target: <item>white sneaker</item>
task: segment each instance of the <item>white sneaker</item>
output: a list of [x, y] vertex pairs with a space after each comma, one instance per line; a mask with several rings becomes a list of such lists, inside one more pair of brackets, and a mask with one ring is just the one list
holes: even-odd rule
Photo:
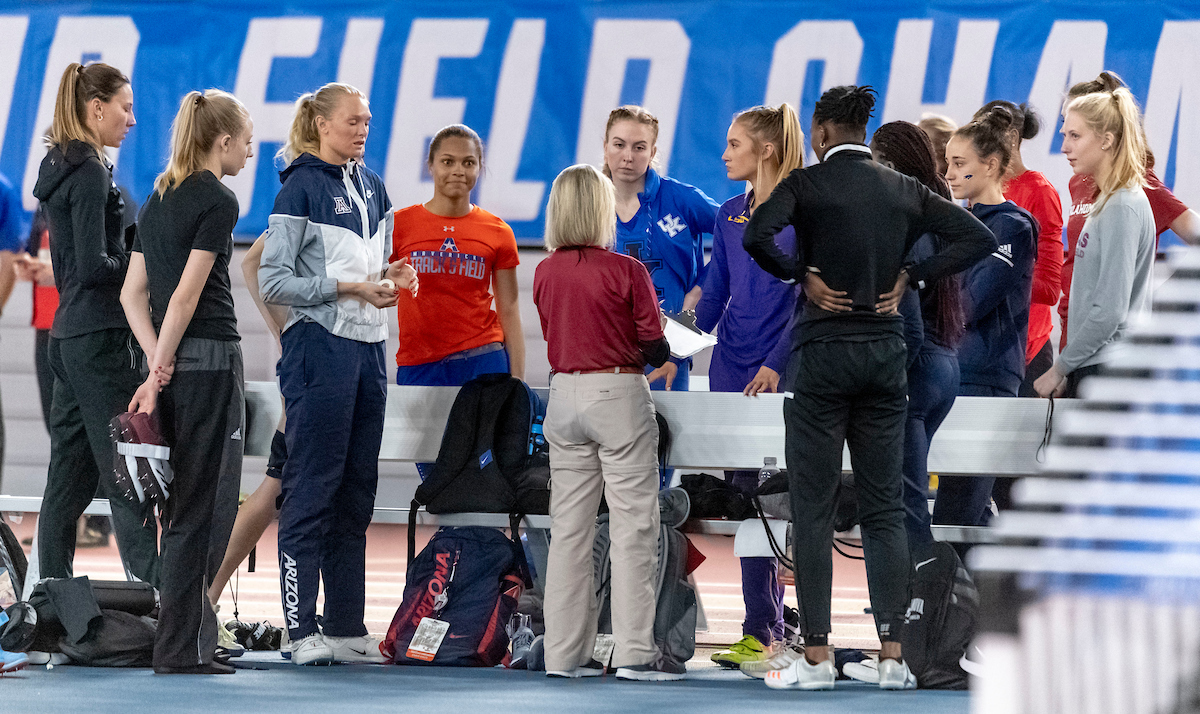
[[917, 680], [904, 662], [892, 659], [883, 659], [878, 664], [878, 681], [880, 689], [889, 690], [909, 690], [917, 688]]
[[586, 678], [603, 676], [605, 672], [605, 667], [596, 660], [593, 659], [588, 662], [579, 666], [572, 670], [550, 670], [546, 672], [546, 676], [552, 678]]
[[294, 643], [292, 647], [292, 655], [290, 659], [292, 663], [297, 665], [330, 664], [334, 661], [334, 651], [326, 642], [324, 637], [319, 633], [314, 633]]
[[47, 665], [56, 666], [70, 663], [70, 658], [61, 653], [52, 653], [36, 651], [26, 653], [29, 665]]
[[336, 637], [325, 635], [324, 640], [332, 651], [333, 661], [345, 663], [367, 663], [382, 664], [387, 662], [387, 658], [380, 652], [380, 640], [369, 635], [358, 637]]
[[780, 648], [778, 652], [769, 659], [765, 660], [743, 662], [739, 667], [739, 671], [752, 678], [763, 679], [768, 672], [780, 670], [790, 665], [803, 656], [803, 650], [798, 647], [788, 645]]
[[879, 663], [875, 660], [869, 658], [858, 662], [848, 662], [842, 666], [842, 673], [846, 676], [854, 680], [870, 684], [878, 684], [880, 680], [878, 665]]
[[768, 687], [776, 689], [833, 690], [837, 676], [836, 668], [832, 659], [815, 664], [809, 663], [806, 657], [801, 656], [790, 665], [782, 669], [768, 672], [763, 679]]

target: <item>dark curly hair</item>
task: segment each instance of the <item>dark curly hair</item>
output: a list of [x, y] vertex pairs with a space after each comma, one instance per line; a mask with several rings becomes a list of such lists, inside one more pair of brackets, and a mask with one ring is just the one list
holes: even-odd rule
[[864, 130], [872, 115], [877, 93], [871, 86], [845, 85], [831, 88], [824, 93], [814, 107], [813, 120], [819, 122], [828, 122], [847, 127]]

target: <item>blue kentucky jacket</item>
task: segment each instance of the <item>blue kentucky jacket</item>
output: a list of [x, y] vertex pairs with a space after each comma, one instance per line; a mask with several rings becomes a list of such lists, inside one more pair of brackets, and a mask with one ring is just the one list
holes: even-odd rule
[[718, 204], [699, 189], [667, 177], [662, 177], [652, 168], [646, 174], [644, 191], [639, 194], [641, 205], [636, 215], [628, 222], [618, 221], [614, 251], [627, 254], [641, 261], [650, 274], [663, 310], [669, 313], [680, 312], [685, 294], [702, 282], [704, 267], [703, 233], [713, 234]]

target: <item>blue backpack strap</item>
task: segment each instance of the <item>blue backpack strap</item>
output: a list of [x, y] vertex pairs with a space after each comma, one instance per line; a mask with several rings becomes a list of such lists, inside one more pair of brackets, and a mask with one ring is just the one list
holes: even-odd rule
[[547, 446], [544, 433], [545, 406], [536, 392], [525, 383], [521, 382], [529, 400], [530, 410], [529, 441], [527, 456], [531, 456], [536, 452], [545, 450]]

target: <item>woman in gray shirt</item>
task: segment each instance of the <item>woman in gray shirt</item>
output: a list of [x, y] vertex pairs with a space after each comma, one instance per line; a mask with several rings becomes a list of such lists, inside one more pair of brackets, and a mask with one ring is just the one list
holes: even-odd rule
[[1155, 250], [1155, 225], [1152, 210], [1144, 192], [1146, 146], [1138, 106], [1129, 90], [1122, 87], [1078, 97], [1068, 105], [1063, 125], [1063, 150], [1075, 173], [1093, 177], [1100, 193], [1083, 227], [1076, 249], [1066, 345], [1056, 362], [1034, 385], [1039, 396], [1075, 396], [1081, 379], [1099, 371], [1101, 365], [1112, 358], [1130, 320], [1150, 311], [1151, 274]]

